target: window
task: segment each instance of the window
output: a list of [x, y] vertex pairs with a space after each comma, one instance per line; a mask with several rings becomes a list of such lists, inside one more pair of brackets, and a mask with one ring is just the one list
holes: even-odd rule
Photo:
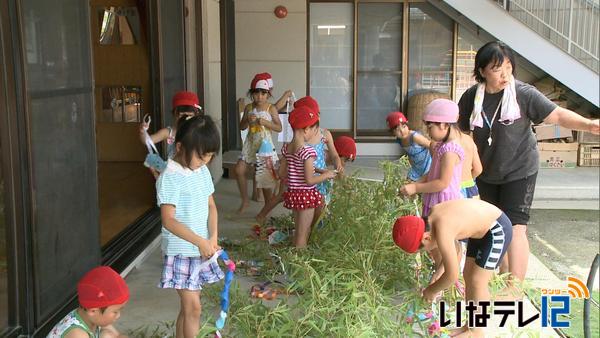
[[453, 42], [453, 22], [428, 3], [416, 3], [410, 5], [409, 34], [409, 53], [408, 96], [422, 92], [435, 91], [451, 95], [452, 80]]
[[310, 10], [310, 94], [319, 102], [321, 113], [321, 125], [326, 128], [352, 130], [352, 111], [353, 91], [352, 76], [353, 34], [354, 30], [353, 20], [354, 14], [353, 3], [339, 3], [335, 4], [323, 3], [310, 3]]
[[[456, 33], [454, 21], [428, 2], [424, 1], [387, 1], [317, 1], [310, 3], [309, 44], [310, 55], [309, 62], [310, 76], [309, 93], [319, 101], [322, 113], [321, 120], [323, 126], [340, 131], [351, 131], [356, 137], [389, 137], [385, 119], [388, 113], [408, 108], [406, 102], [414, 95], [436, 92], [452, 97], [454, 73], [454, 62], [456, 58], [454, 53]], [[462, 55], [457, 55], [460, 64]], [[455, 76], [464, 76], [464, 72]]]
[[469, 88], [476, 83], [473, 72], [475, 61], [475, 57], [478, 50], [483, 44], [479, 39], [463, 27], [459, 25], [458, 34], [458, 45], [456, 53], [456, 74], [455, 97], [457, 101], [461, 98], [462, 94]]
[[385, 118], [389, 112], [399, 110], [402, 104], [402, 93], [401, 89], [402, 79], [402, 3], [360, 3], [358, 7], [358, 27], [357, 90], [357, 134], [365, 136], [387, 134], [387, 129]]

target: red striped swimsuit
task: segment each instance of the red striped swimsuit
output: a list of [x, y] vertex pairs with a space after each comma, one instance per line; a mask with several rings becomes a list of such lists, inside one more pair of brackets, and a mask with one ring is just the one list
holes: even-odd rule
[[287, 150], [287, 143], [282, 148], [282, 155], [286, 158], [288, 170], [288, 190], [284, 195], [284, 207], [295, 210], [315, 208], [322, 204], [322, 196], [317, 190], [315, 185], [307, 185], [305, 179], [304, 166], [307, 159], [311, 158], [316, 159], [317, 155], [313, 147], [305, 145], [294, 153], [290, 154]]

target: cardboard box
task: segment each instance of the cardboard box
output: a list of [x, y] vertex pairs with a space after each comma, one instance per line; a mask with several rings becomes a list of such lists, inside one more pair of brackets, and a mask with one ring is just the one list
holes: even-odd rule
[[540, 168], [576, 168], [578, 157], [578, 148], [579, 144], [577, 142], [571, 143], [561, 143], [539, 142], [538, 145], [540, 161]]
[[589, 132], [583, 131], [577, 131], [577, 141], [578, 143], [589, 144], [600, 144], [600, 135], [596, 135]]
[[568, 138], [573, 136], [571, 129], [565, 128], [561, 126], [553, 124], [541, 124], [534, 127], [534, 131], [536, 135], [536, 139], [539, 141], [544, 140], [566, 138]]
[[579, 166], [592, 167], [596, 167], [600, 166], [600, 144], [580, 144], [579, 148], [578, 163]]

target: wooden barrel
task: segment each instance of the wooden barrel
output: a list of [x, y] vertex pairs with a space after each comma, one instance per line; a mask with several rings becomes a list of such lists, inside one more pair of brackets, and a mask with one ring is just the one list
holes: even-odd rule
[[424, 92], [412, 95], [408, 98], [407, 115], [408, 123], [411, 130], [419, 131], [425, 135], [427, 135], [427, 131], [425, 126], [422, 120], [423, 113], [426, 106], [432, 101], [439, 98], [444, 98], [449, 99], [448, 95], [444, 93], [436, 92], [430, 91], [432, 92]]

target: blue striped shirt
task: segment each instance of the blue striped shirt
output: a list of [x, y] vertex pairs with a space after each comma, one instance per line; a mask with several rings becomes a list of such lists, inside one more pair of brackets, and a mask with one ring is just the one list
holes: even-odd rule
[[[175, 206], [175, 219], [189, 228], [195, 233], [205, 239], [209, 239], [208, 228], [209, 198], [214, 192], [214, 187], [211, 175], [206, 165], [194, 171], [183, 167], [178, 163], [170, 159], [165, 170], [156, 181], [157, 203], [159, 207], [163, 204], [169, 204]], [[187, 257], [201, 256], [198, 247], [191, 243], [173, 234], [166, 229], [163, 223], [162, 232], [162, 249], [165, 255], [173, 256], [180, 255]]]

